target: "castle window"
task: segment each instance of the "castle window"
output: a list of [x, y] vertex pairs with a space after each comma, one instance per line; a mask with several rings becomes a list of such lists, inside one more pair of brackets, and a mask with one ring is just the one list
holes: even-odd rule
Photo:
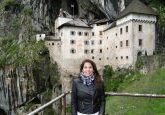
[[109, 49], [107, 46], [107, 51]]
[[54, 43], [51, 44], [54, 45]]
[[70, 44], [75, 44], [75, 40], [70, 40]]
[[83, 33], [82, 32], [78, 32], [78, 34], [80, 37]]
[[94, 45], [94, 40], [93, 41], [92, 39], [91, 44]]
[[85, 32], [84, 35], [87, 36], [88, 36], [88, 32]]
[[142, 39], [139, 39], [139, 46], [142, 46]]
[[102, 44], [102, 40], [99, 40], [99, 44]]
[[109, 57], [107, 57], [107, 60], [109, 60]]
[[70, 51], [70, 53], [73, 53], [71, 54], [76, 53], [76, 50], [72, 48]]
[[120, 47], [124, 46], [123, 45], [123, 42], [121, 40], [120, 42]]
[[123, 59], [123, 56], [121, 56], [121, 59]]
[[118, 59], [118, 57], [115, 58]]
[[94, 53], [94, 49], [91, 49], [91, 53]]
[[84, 43], [85, 45], [89, 45], [89, 41], [85, 40], [87, 41], [84, 41]]
[[115, 35], [117, 36], [117, 32]]
[[98, 59], [101, 60], [101, 58]]
[[93, 31], [92, 34], [93, 37], [95, 35]]
[[126, 59], [128, 59], [128, 56], [126, 56]]
[[107, 38], [108, 40], [108, 37]]
[[92, 56], [92, 59], [94, 59], [94, 56]]
[[122, 28], [120, 28], [120, 34], [122, 34]]
[[128, 26], [126, 26], [126, 32], [128, 32]]
[[142, 31], [142, 25], [139, 25], [139, 31]]
[[117, 46], [116, 47], [117, 49]]
[[99, 52], [102, 53], [102, 49], [100, 49]]
[[89, 52], [89, 50], [85, 49], [84, 52], [86, 54], [90, 53]]
[[102, 35], [103, 34], [102, 31], [99, 31], [99, 34]]
[[71, 31], [70, 35], [71, 33], [71, 35], [75, 35], [75, 31]]
[[126, 46], [129, 46], [129, 42], [130, 41], [126, 40]]

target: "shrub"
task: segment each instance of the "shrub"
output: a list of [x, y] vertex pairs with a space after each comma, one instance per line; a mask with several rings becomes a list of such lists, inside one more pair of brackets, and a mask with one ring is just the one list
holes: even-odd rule
[[23, 11], [22, 9], [22, 14], [26, 16], [31, 16], [33, 12], [31, 8], [27, 7], [24, 7]]
[[142, 58], [138, 57], [135, 65], [136, 68], [142, 68], [144, 65], [144, 60]]
[[44, 110], [44, 115], [54, 115], [55, 114], [55, 110], [51, 107], [49, 107]]
[[126, 86], [122, 86], [123, 82], [129, 83], [134, 81], [138, 79], [140, 79], [138, 78], [142, 75], [140, 73], [135, 71], [136, 70], [122, 68], [121, 70], [120, 68], [114, 71], [113, 70], [111, 67], [106, 66], [103, 71], [103, 75], [106, 75], [104, 76], [105, 78], [104, 80], [105, 84], [104, 82], [105, 87], [105, 91], [118, 91], [119, 88], [122, 88]]
[[6, 0], [4, 1], [5, 5], [12, 5], [16, 2], [13, 0]]
[[107, 78], [110, 79], [114, 72], [112, 67], [108, 65], [106, 65], [105, 67], [104, 65], [103, 75], [106, 80]]

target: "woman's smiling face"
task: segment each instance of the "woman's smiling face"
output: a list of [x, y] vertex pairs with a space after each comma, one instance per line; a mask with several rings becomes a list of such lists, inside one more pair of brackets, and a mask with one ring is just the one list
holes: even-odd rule
[[85, 62], [83, 68], [83, 70], [82, 71], [85, 76], [89, 76], [93, 74], [93, 67], [91, 63], [87, 62]]

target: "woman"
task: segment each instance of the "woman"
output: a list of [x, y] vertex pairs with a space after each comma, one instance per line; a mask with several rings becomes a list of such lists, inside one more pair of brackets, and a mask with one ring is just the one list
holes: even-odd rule
[[95, 63], [92, 61], [88, 59], [86, 60], [84, 60], [80, 66], [80, 73], [78, 78], [74, 79], [72, 85], [71, 102], [72, 115], [104, 115], [105, 107], [105, 100], [104, 87], [103, 82], [100, 75], [99, 74]]

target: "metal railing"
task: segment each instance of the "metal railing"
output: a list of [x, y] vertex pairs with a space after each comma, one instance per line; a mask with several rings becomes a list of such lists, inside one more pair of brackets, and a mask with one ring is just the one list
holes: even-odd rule
[[[51, 105], [57, 101], [63, 98], [63, 102], [61, 103], [63, 103], [62, 110], [62, 115], [66, 115], [65, 106], [66, 108], [66, 95], [70, 94], [71, 92], [72, 91], [67, 91], [69, 92], [64, 93], [52, 100], [38, 108], [28, 114], [29, 115], [33, 115], [37, 113], [38, 113], [43, 110], [47, 107]], [[165, 95], [155, 94], [145, 94], [131, 93], [119, 93], [109, 92], [105, 92], [105, 95], [108, 96], [124, 96], [135, 97], [139, 97], [154, 98], [165, 98]]]
[[66, 100], [66, 95], [71, 93], [71, 91], [69, 91], [67, 92], [62, 94], [54, 99], [53, 99], [47, 103], [36, 109], [28, 114], [29, 115], [33, 115], [37, 113], [38, 113], [43, 110], [57, 101], [63, 98], [63, 103], [62, 110], [62, 114], [65, 115], [66, 113], [65, 114]]
[[153, 98], [165, 98], [165, 95], [153, 94], [145, 94], [131, 93], [119, 93], [109, 92], [105, 92], [105, 95], [108, 96], [125, 96], [129, 97], [127, 96], [132, 97], [140, 97]]

